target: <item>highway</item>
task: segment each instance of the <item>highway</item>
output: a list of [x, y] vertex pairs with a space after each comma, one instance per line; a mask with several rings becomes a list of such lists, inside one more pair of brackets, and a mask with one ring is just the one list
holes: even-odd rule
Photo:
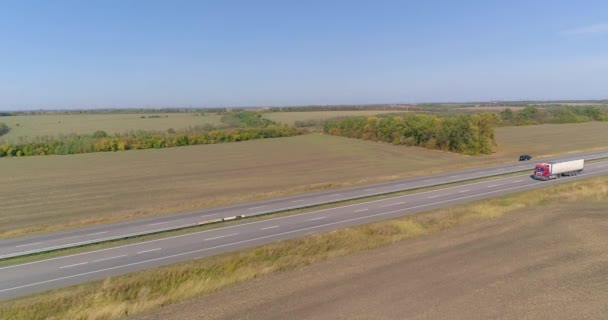
[[8, 299], [50, 289], [64, 287], [107, 277], [193, 259], [282, 240], [305, 236], [309, 234], [413, 214], [431, 209], [533, 189], [608, 173], [608, 161], [587, 164], [584, 173], [578, 176], [562, 178], [554, 181], [537, 181], [529, 177], [529, 173], [479, 182], [473, 182], [461, 185], [370, 201], [303, 213], [254, 221], [245, 220], [229, 226], [105, 249], [98, 250], [0, 268], [0, 299]]
[[[389, 193], [467, 180], [532, 169], [538, 158], [528, 162], [515, 162], [511, 164], [465, 170], [362, 186], [330, 190], [288, 197], [267, 200], [224, 207], [135, 220], [125, 222], [88, 227], [59, 232], [12, 239], [0, 240], [0, 259], [19, 256], [117, 239], [183, 228], [220, 220], [259, 215], [291, 209], [295, 209]], [[566, 156], [541, 160], [545, 161], [583, 158], [590, 160], [608, 157], [608, 151], [599, 151]]]

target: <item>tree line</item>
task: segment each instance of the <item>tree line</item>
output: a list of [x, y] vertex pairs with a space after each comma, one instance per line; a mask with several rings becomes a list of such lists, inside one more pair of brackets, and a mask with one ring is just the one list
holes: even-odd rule
[[432, 149], [436, 149], [472, 155], [491, 153], [496, 145], [494, 126], [501, 120], [495, 113], [481, 113], [470, 115], [444, 116], [421, 114], [407, 114], [371, 117], [354, 117], [327, 121], [324, 125], [324, 132], [329, 134], [374, 141], [386, 142], [398, 145], [418, 146]]
[[4, 123], [0, 123], [0, 136], [7, 134], [10, 130], [10, 128]]
[[14, 157], [44, 155], [62, 155], [97, 152], [107, 152], [146, 149], [154, 149], [193, 145], [224, 143], [250, 140], [293, 136], [302, 134], [308, 131], [278, 124], [270, 120], [263, 118], [261, 114], [254, 112], [231, 112], [222, 117], [222, 120], [229, 128], [218, 128], [208, 125], [196, 126], [177, 131], [169, 128], [166, 132], [158, 131], [132, 131], [127, 133], [110, 135], [103, 131], [97, 131], [92, 134], [78, 134], [62, 135], [55, 137], [37, 137], [16, 143], [7, 143], [0, 145], [0, 157]]
[[6, 144], [0, 145], [0, 157], [13, 157], [47, 155], [62, 155], [97, 152], [107, 152], [146, 149], [154, 149], [193, 145], [225, 143], [259, 139], [294, 136], [305, 133], [305, 131], [291, 127], [276, 125], [271, 125], [264, 127], [203, 130], [193, 129], [184, 130], [174, 133], [155, 131], [139, 131], [122, 134], [109, 135], [101, 130], [91, 134], [74, 134], [50, 138], [36, 138], [31, 141], [17, 144]]
[[608, 121], [608, 114], [605, 109], [596, 106], [576, 107], [561, 107], [541, 108], [529, 106], [517, 111], [507, 108], [500, 112], [501, 125], [505, 126], [516, 125], [522, 125], [560, 123], [576, 123], [592, 121]]

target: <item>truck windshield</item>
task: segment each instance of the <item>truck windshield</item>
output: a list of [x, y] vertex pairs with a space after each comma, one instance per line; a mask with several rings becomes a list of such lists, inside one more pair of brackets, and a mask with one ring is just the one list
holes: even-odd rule
[[536, 173], [537, 172], [541, 172], [540, 173], [544, 172], [544, 168], [535, 168]]

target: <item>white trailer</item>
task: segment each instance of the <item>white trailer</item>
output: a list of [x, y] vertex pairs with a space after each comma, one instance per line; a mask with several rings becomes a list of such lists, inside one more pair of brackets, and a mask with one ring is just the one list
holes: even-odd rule
[[567, 176], [578, 175], [583, 171], [584, 167], [584, 159], [577, 159], [577, 160], [554, 162], [545, 163], [537, 164], [534, 171], [533, 177], [537, 179], [546, 180], [555, 179], [561, 176]]

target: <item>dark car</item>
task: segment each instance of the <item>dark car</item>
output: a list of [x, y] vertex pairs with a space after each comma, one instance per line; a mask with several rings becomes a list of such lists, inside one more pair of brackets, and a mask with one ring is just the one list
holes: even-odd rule
[[532, 159], [532, 156], [528, 155], [522, 155], [519, 157], [519, 161], [527, 161]]

